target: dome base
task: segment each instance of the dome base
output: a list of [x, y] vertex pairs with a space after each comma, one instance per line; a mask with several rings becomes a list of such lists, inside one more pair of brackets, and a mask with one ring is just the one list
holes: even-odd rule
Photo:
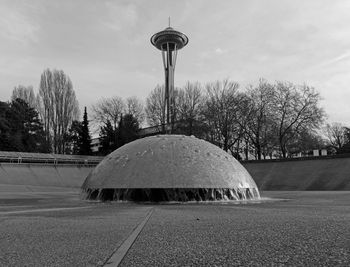
[[89, 200], [112, 201], [129, 201], [152, 202], [175, 201], [179, 202], [196, 201], [241, 200], [256, 199], [260, 197], [257, 188], [240, 188], [236, 189], [230, 188], [133, 188], [129, 189], [125, 188], [107, 188], [95, 189], [85, 188], [82, 193], [82, 198]]

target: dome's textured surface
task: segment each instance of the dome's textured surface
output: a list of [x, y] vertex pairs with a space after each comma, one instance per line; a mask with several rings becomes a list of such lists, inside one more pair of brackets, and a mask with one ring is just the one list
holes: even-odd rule
[[161, 135], [136, 140], [121, 147], [110, 154], [94, 169], [86, 179], [82, 187], [86, 199], [134, 200], [178, 200], [182, 201], [191, 200], [243, 199], [259, 197], [257, 186], [250, 175], [242, 165], [230, 155], [218, 147], [208, 142], [192, 137], [177, 135]]

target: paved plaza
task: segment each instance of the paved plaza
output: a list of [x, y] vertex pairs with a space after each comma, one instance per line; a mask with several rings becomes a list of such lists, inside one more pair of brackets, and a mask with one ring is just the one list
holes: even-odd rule
[[[0, 192], [0, 266], [104, 266], [113, 266], [120, 250], [127, 251], [126, 255], [119, 258], [121, 266], [230, 266], [234, 265], [257, 266], [350, 266], [350, 191], [318, 192], [277, 192], [270, 191], [262, 192], [262, 197], [275, 199], [256, 202], [161, 204], [104, 203], [79, 200], [78, 191], [67, 191], [50, 188], [44, 189], [32, 188], [32, 192], [23, 189], [22, 193]], [[129, 238], [133, 235], [136, 239], [134, 241]]]

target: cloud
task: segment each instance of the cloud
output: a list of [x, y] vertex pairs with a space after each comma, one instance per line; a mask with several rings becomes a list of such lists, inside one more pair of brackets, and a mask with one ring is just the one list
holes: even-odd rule
[[5, 7], [0, 8], [0, 36], [6, 39], [15, 40], [13, 41], [19, 42], [23, 44], [27, 44], [29, 42], [38, 42], [37, 34], [39, 30], [39, 26], [33, 22], [27, 17], [18, 11], [11, 8]]
[[227, 50], [224, 50], [220, 48], [216, 48], [215, 51], [215, 53], [219, 55], [223, 54], [227, 52]]
[[113, 2], [106, 2], [105, 5], [107, 9], [107, 14], [108, 14], [106, 19], [104, 19], [103, 24], [108, 27], [115, 31], [120, 31], [124, 28], [127, 28], [136, 24], [138, 17], [138, 16], [135, 5], [131, 4], [124, 5], [119, 3]]
[[326, 61], [321, 64], [321, 66], [325, 66], [332, 65], [339, 62], [344, 60], [350, 57], [350, 51], [345, 51], [347, 52], [343, 53], [340, 55], [332, 59]]
[[219, 46], [218, 48], [212, 49], [214, 50], [200, 52], [199, 54], [200, 58], [205, 59], [214, 58], [218, 56], [222, 55], [228, 52], [228, 50], [220, 48]]

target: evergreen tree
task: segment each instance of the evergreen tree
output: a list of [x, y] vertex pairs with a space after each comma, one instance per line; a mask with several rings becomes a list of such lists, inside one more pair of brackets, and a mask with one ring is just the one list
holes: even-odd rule
[[119, 123], [118, 132], [118, 142], [117, 146], [119, 147], [130, 142], [135, 140], [138, 138], [139, 124], [137, 119], [131, 114], [127, 114], [123, 116], [122, 115]]
[[106, 155], [112, 152], [113, 151], [117, 148], [117, 141], [116, 143], [117, 138], [117, 134], [109, 120], [108, 119], [105, 125], [101, 127], [100, 132], [99, 139], [100, 137], [100, 143], [101, 145], [99, 150], [99, 154], [104, 155]]
[[48, 153], [50, 149], [48, 144], [46, 141], [44, 129], [38, 113], [34, 108], [30, 107], [24, 100], [22, 104], [23, 112], [25, 112], [24, 120], [23, 125], [24, 123], [24, 129], [22, 137], [22, 140], [25, 151], [31, 152], [35, 152]]
[[0, 150], [7, 151], [12, 149], [9, 149], [10, 145], [10, 132], [9, 134], [10, 127], [9, 122], [7, 118], [7, 115], [9, 111], [10, 107], [8, 103], [0, 101]]
[[89, 124], [86, 106], [84, 109], [83, 121], [81, 127], [80, 145], [79, 150], [79, 154], [84, 155], [90, 155], [92, 154], [91, 145], [91, 138], [89, 132]]
[[138, 137], [139, 125], [138, 121], [134, 116], [130, 114], [121, 115], [118, 125], [118, 127], [115, 131], [109, 119], [106, 123], [101, 129], [100, 132], [100, 143], [101, 145], [99, 151], [100, 155], [105, 155], [110, 153], [116, 149], [124, 145], [125, 144], [137, 139]]
[[44, 136], [43, 126], [39, 118], [38, 113], [35, 109], [30, 107], [24, 100], [17, 98], [9, 104], [2, 102], [0, 104], [0, 137], [1, 135], [0, 146], [0, 150], [11, 151], [36, 152], [48, 152], [49, 149]]
[[76, 120], [74, 120], [65, 138], [66, 138], [68, 144], [67, 144], [65, 153], [68, 154], [78, 155], [80, 150], [81, 144], [82, 126], [82, 122], [80, 122]]

